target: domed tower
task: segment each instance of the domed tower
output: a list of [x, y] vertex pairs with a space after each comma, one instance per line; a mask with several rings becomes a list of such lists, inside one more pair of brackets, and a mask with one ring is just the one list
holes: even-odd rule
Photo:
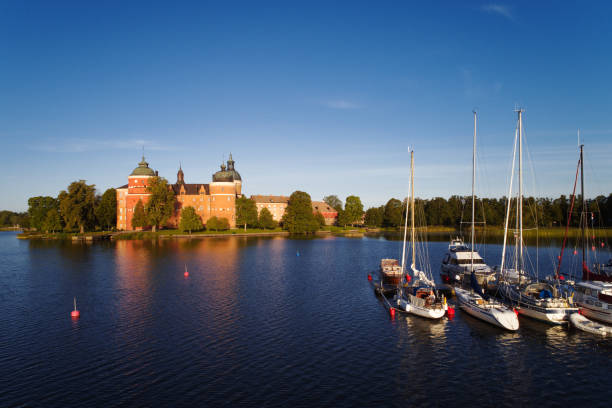
[[141, 161], [138, 165], [138, 167], [134, 169], [128, 178], [128, 187], [130, 194], [147, 194], [146, 188], [148, 185], [150, 178], [157, 176], [154, 170], [150, 168], [148, 162], [146, 162], [144, 155]]
[[157, 175], [155, 171], [151, 169], [143, 156], [141, 161], [128, 177], [128, 183], [125, 187], [117, 189], [117, 228], [121, 230], [133, 230], [134, 228], [131, 223], [133, 216], [135, 207], [140, 199], [145, 205], [151, 195], [147, 188], [151, 179]]
[[226, 165], [221, 163], [220, 170], [213, 174], [210, 186], [211, 204], [211, 216], [222, 217], [228, 219], [231, 227], [235, 227], [235, 198], [241, 194], [241, 185], [242, 183], [240, 174], [235, 170], [234, 163], [231, 153]]

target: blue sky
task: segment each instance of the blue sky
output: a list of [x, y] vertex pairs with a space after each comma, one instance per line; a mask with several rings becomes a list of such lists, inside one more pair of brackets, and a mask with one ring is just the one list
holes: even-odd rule
[[140, 158], [143, 144], [148, 163], [173, 183], [180, 160], [187, 182], [210, 182], [222, 159], [232, 152], [247, 194], [288, 194], [300, 188], [317, 200], [328, 194], [359, 195], [366, 206], [383, 204], [391, 197], [406, 196], [409, 164], [408, 145], [416, 151], [416, 195], [426, 197], [470, 194], [472, 109], [479, 110], [478, 194], [498, 197], [506, 194], [516, 116], [514, 106], [523, 106], [526, 140], [533, 173], [526, 176], [527, 193], [538, 196], [570, 194], [577, 157], [577, 128], [586, 144], [587, 196], [612, 193], [612, 64], [610, 18], [612, 7], [608, 2], [498, 2], [476, 1], [422, 2], [93, 2], [36, 2], [8, 1], [0, 3], [0, 139], [3, 147], [0, 168], [0, 209], [25, 210], [30, 195], [55, 195], [73, 180], [84, 179], [101, 189], [123, 185]]

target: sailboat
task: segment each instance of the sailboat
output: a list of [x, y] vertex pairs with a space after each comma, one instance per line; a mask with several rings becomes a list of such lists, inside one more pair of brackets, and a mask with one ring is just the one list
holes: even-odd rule
[[522, 109], [517, 109], [518, 117], [518, 127], [515, 138], [514, 153], [512, 170], [514, 174], [514, 166], [517, 153], [516, 149], [518, 140], [518, 170], [517, 225], [515, 248], [515, 257], [514, 274], [518, 276], [518, 280], [509, 281], [509, 274], [504, 270], [505, 262], [508, 226], [512, 193], [512, 175], [510, 184], [504, 231], [504, 240], [500, 271], [499, 294], [516, 308], [520, 314], [542, 321], [553, 324], [561, 324], [567, 321], [570, 314], [577, 312], [578, 308], [574, 305], [571, 297], [566, 293], [561, 293], [558, 277], [554, 282], [538, 281], [530, 282], [521, 278], [525, 274], [523, 230], [522, 151]]
[[[489, 297], [482, 289], [479, 283], [477, 275], [477, 271], [474, 267], [474, 251], [470, 251], [470, 275], [471, 290], [459, 288], [455, 288], [455, 292], [461, 309], [472, 316], [494, 325], [508, 330], [515, 331], [519, 329], [519, 323], [517, 315], [514, 311], [501, 303]], [[474, 125], [472, 187], [472, 210], [471, 233], [471, 248], [474, 248], [475, 226], [475, 179], [476, 157], [476, 124], [477, 116], [474, 110]]]
[[[581, 178], [582, 214], [580, 225], [581, 225], [582, 267], [582, 282], [575, 283], [575, 301], [579, 308], [581, 314], [587, 317], [607, 323], [612, 324], [612, 276], [610, 280], [606, 279], [607, 275], [601, 273], [594, 273], [590, 271], [587, 265], [587, 248], [586, 243], [587, 239], [586, 235], [587, 221], [586, 202], [584, 193], [583, 152], [584, 145], [580, 145], [580, 151], [579, 166]], [[563, 245], [561, 254], [559, 257], [559, 268], [556, 270], [558, 275], [563, 256]], [[573, 206], [573, 193], [571, 206]]]
[[[427, 318], [436, 319], [443, 317], [448, 307], [444, 295], [440, 296], [430, 273], [417, 269], [416, 264], [416, 245], [415, 222], [414, 172], [414, 152], [411, 150], [411, 170], [410, 193], [411, 233], [411, 240], [412, 258], [410, 267], [411, 271], [410, 277], [407, 281], [405, 285], [399, 287], [395, 297], [392, 301], [399, 310]], [[401, 270], [405, 271], [406, 232], [407, 228], [404, 229], [404, 235]], [[408, 212], [408, 204], [406, 210], [405, 227], [407, 226]]]

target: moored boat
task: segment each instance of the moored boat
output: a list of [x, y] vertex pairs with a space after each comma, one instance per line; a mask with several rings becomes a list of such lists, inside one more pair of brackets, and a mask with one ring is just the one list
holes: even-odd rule
[[381, 259], [380, 266], [380, 272], [383, 284], [390, 285], [400, 285], [403, 276], [402, 269], [398, 260], [385, 258], [386, 259]]
[[576, 283], [574, 288], [575, 292], [575, 302], [580, 309], [580, 312], [586, 317], [607, 323], [612, 324], [612, 283], [595, 281], [583, 282]]
[[[410, 205], [406, 207], [406, 214], [403, 245], [402, 260], [401, 270], [404, 271], [405, 260], [407, 221], [409, 207], [411, 216], [411, 251], [412, 255], [411, 264], [411, 274], [405, 285], [400, 285], [396, 295], [393, 299], [392, 302], [396, 308], [402, 311], [430, 319], [438, 319], [444, 316], [448, 309], [446, 298], [438, 292], [431, 276], [430, 272], [419, 270], [416, 265], [415, 209], [414, 190], [414, 152], [411, 151]], [[424, 265], [426, 269], [428, 265]]]
[[[507, 234], [512, 200], [508, 199], [504, 231], [504, 240], [499, 278], [498, 292], [511, 306], [516, 308], [520, 314], [552, 324], [561, 324], [567, 321], [570, 315], [578, 311], [571, 296], [560, 291], [558, 273], [553, 284], [544, 281], [539, 283], [536, 276], [531, 284], [522, 281], [521, 276], [526, 272], [524, 254], [523, 227], [523, 202], [522, 179], [522, 110], [519, 108], [517, 129], [515, 141], [514, 156], [512, 166], [514, 172], [514, 160], [517, 156], [517, 142], [518, 144], [518, 194], [516, 198], [517, 205], [516, 212], [517, 233], [514, 234], [516, 240], [515, 245], [514, 271], [518, 271], [517, 283], [510, 282], [506, 277], [504, 268], [505, 264]], [[512, 177], [511, 177], [508, 197], [512, 197]]]
[[517, 315], [514, 311], [503, 304], [491, 298], [487, 300], [477, 293], [461, 288], [456, 288], [455, 292], [461, 309], [474, 317], [504, 329], [514, 331], [519, 330], [519, 323]]
[[593, 334], [605, 336], [612, 336], [612, 327], [590, 320], [586, 317], [579, 313], [575, 313], [570, 316], [570, 321], [572, 325], [579, 329]]

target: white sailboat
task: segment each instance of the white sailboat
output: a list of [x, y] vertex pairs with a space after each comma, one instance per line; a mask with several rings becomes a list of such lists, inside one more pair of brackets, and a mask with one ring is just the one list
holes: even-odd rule
[[[570, 314], [577, 312], [578, 308], [573, 305], [572, 298], [560, 292], [558, 279], [553, 283], [535, 280], [532, 284], [522, 279], [525, 272], [523, 230], [523, 224], [522, 169], [522, 109], [517, 109], [518, 117], [518, 128], [516, 134], [512, 171], [514, 172], [517, 142], [518, 140], [518, 175], [519, 179], [518, 186], [517, 209], [517, 230], [515, 246], [515, 259], [514, 272], [505, 270], [505, 261], [508, 226], [512, 193], [512, 176], [510, 183], [504, 233], [504, 241], [499, 278], [499, 294], [518, 310], [520, 314], [542, 321], [553, 324], [561, 324], [567, 321]], [[518, 275], [518, 279], [514, 283], [508, 279], [509, 272], [513, 275]]]
[[[430, 319], [438, 319], [444, 316], [448, 307], [444, 296], [439, 295], [430, 273], [417, 269], [416, 264], [416, 245], [415, 222], [414, 175], [414, 152], [411, 150], [411, 171], [410, 194], [411, 232], [411, 247], [412, 251], [411, 272], [411, 278], [407, 284], [399, 288], [397, 293], [392, 301], [399, 310]], [[404, 234], [402, 261], [402, 271], [405, 271], [406, 230], [408, 214], [408, 206], [407, 204]]]
[[[469, 275], [472, 289], [468, 290], [460, 288], [455, 288], [455, 292], [461, 309], [472, 316], [494, 325], [508, 330], [515, 331], [519, 329], [519, 323], [517, 315], [514, 311], [501, 303], [491, 298], [483, 292], [479, 284], [477, 273], [474, 267], [474, 251], [470, 251], [471, 266]], [[475, 110], [474, 113], [473, 163], [472, 182], [472, 211], [471, 234], [471, 248], [474, 248], [475, 226], [475, 179], [476, 157], [476, 122], [477, 118]]]

